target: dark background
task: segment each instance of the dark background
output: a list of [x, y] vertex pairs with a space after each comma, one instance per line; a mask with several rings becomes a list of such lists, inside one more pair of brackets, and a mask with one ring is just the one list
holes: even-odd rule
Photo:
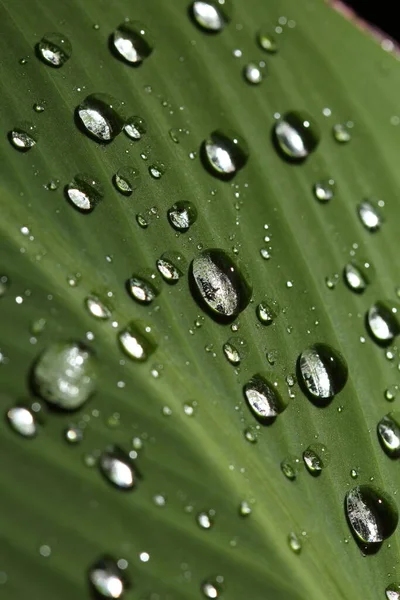
[[355, 10], [359, 16], [380, 29], [394, 39], [400, 42], [400, 4], [399, 0], [345, 0], [345, 3]]

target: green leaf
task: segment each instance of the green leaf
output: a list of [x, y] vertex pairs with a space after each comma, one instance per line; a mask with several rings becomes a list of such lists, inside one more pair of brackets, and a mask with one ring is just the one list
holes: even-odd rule
[[[0, 438], [3, 459], [1, 472], [0, 585], [8, 598], [90, 598], [87, 570], [104, 554], [128, 561], [127, 573], [132, 584], [126, 599], [201, 599], [203, 582], [222, 577], [222, 596], [230, 600], [377, 599], [395, 579], [399, 556], [398, 530], [375, 554], [364, 557], [349, 528], [344, 511], [345, 494], [356, 485], [376, 485], [396, 500], [399, 479], [396, 462], [385, 455], [376, 435], [377, 424], [392, 408], [383, 393], [399, 381], [397, 346], [382, 350], [367, 334], [363, 317], [374, 301], [396, 301], [400, 177], [396, 126], [400, 86], [398, 61], [319, 0], [283, 0], [235, 2], [231, 22], [217, 35], [202, 32], [189, 17], [187, 0], [136, 2], [18, 0], [1, 2], [0, 77], [2, 82], [1, 141], [1, 283], [0, 339], [1, 401], [5, 413], [19, 401], [38, 408], [31, 382], [35, 360], [53, 344], [79, 340], [94, 350], [97, 373], [96, 392], [78, 413], [64, 414], [41, 401], [39, 434], [31, 440], [20, 437], [4, 420]], [[220, 323], [195, 302], [186, 277], [191, 260], [210, 247], [237, 254], [253, 286], [252, 301], [233, 324]], [[343, 390], [325, 408], [314, 406], [297, 383], [290, 390], [284, 378], [294, 378], [299, 354], [314, 343], [328, 344], [343, 354], [350, 374]], [[135, 143], [121, 131], [109, 145], [96, 142], [77, 127], [76, 109], [89, 94], [110, 94], [120, 102], [125, 115], [144, 118], [147, 132]], [[288, 163], [276, 152], [270, 136], [277, 117], [293, 110], [310, 113], [321, 131], [321, 143], [302, 165]], [[213, 131], [230, 129], [244, 137], [250, 150], [247, 163], [230, 182], [213, 177], [200, 162], [200, 145]], [[157, 283], [161, 293], [147, 306], [136, 303], [124, 288], [128, 278], [148, 271], [165, 252], [182, 254], [182, 276], [177, 284]], [[109, 37], [127, 16], [146, 24], [155, 46], [137, 69], [116, 58], [110, 50]], [[258, 425], [243, 396], [243, 386], [258, 372], [274, 384], [288, 407], [269, 427]], [[123, 492], [107, 484], [97, 465], [88, 467], [111, 443], [133, 452], [140, 477], [134, 490]], [[142, 365], [130, 360], [122, 351], [116, 335], [133, 321], [150, 327], [156, 349]], [[303, 466], [294, 482], [284, 477], [279, 464], [290, 454], [300, 458], [309, 444], [325, 444], [331, 458], [320, 477], [312, 477]], [[90, 214], [81, 214], [67, 200], [64, 188], [82, 172], [98, 183], [103, 196]], [[70, 40], [73, 53], [59, 69], [40, 61], [34, 48], [48, 32], [58, 32]], [[376, 274], [363, 294], [353, 294], [342, 281], [342, 269], [354, 257], [370, 261]], [[356, 205], [372, 195], [384, 200], [382, 228], [372, 235], [360, 222]], [[169, 223], [166, 211], [178, 202], [190, 202], [197, 208], [197, 219], [187, 233], [178, 234]], [[31, 121], [36, 144], [23, 154], [12, 146], [6, 133]], [[122, 166], [137, 170], [141, 176], [131, 196], [122, 195], [111, 182]], [[227, 361], [222, 348], [231, 337], [245, 340], [246, 354], [237, 369]], [[255, 42], [260, 28], [274, 32], [280, 18], [277, 55], [266, 54]], [[265, 60], [267, 73], [260, 85], [246, 83], [242, 72], [247, 62]], [[313, 197], [313, 184], [332, 177], [337, 186], [334, 198], [323, 205]], [[103, 299], [113, 315], [97, 321], [85, 306], [92, 294]], [[255, 307], [267, 297], [278, 314], [269, 327], [259, 324]], [[353, 121], [350, 143], [340, 145], [333, 137], [332, 126]], [[71, 421], [83, 429], [83, 441], [73, 447], [65, 441], [64, 431]], [[196, 521], [200, 512], [211, 511], [212, 527], [203, 530]], [[292, 532], [302, 541], [301, 553], [294, 552], [287, 541]], [[238, 513], [242, 501], [252, 506], [247, 518]], [[142, 449], [135, 449], [131, 439], [141, 439]], [[165, 507], [153, 499], [163, 495]], [[338, 283], [331, 290], [325, 279]]]

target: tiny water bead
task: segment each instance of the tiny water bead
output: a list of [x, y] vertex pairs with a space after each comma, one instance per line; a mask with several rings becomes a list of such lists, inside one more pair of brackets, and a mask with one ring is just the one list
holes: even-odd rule
[[105, 320], [109, 319], [111, 315], [111, 311], [103, 301], [96, 295], [90, 295], [86, 297], [84, 302], [87, 309], [92, 316], [100, 320]]
[[154, 46], [153, 40], [146, 26], [142, 23], [138, 21], [132, 21], [126, 20], [112, 34], [110, 40], [113, 50], [117, 57], [134, 66], [138, 66], [152, 53]]
[[278, 50], [278, 46], [275, 37], [267, 31], [262, 30], [257, 33], [257, 42], [260, 48], [266, 52], [270, 54], [275, 54]]
[[35, 125], [29, 122], [22, 122], [21, 124], [13, 128], [8, 134], [9, 140], [13, 147], [21, 152], [26, 152], [36, 145], [37, 141], [37, 136], [36, 129]]
[[218, 249], [207, 249], [192, 261], [189, 275], [195, 297], [199, 299], [200, 303], [214, 316], [225, 318], [233, 318], [245, 309], [250, 301], [252, 290], [251, 286], [240, 268], [224, 250]]
[[127, 119], [123, 127], [125, 134], [131, 139], [135, 141], [139, 141], [147, 131], [147, 127], [146, 123], [144, 119], [138, 116], [132, 116]]
[[348, 375], [348, 369], [347, 364], [344, 358], [339, 352], [328, 345], [323, 343], [316, 343], [303, 351], [298, 360], [299, 379], [304, 385], [306, 391], [312, 400], [328, 400], [332, 398], [342, 390], [346, 383]]
[[74, 410], [80, 408], [94, 392], [96, 388], [97, 372], [95, 359], [91, 351], [80, 343], [72, 342], [68, 343], [56, 343], [51, 345], [40, 355], [33, 368], [33, 383], [36, 391], [42, 398], [52, 405], [64, 410]]
[[110, 142], [120, 133], [125, 122], [123, 115], [121, 103], [110, 95], [101, 93], [88, 95], [83, 102], [77, 107], [76, 112], [78, 123], [86, 134], [98, 141], [105, 142]]
[[366, 323], [368, 331], [374, 342], [382, 346], [388, 346], [400, 332], [400, 316], [398, 306], [388, 301], [378, 301], [370, 307], [366, 315]]
[[299, 536], [294, 532], [290, 532], [288, 536], [288, 544], [290, 549], [296, 554], [300, 554], [300, 553], [302, 549], [302, 542]]
[[354, 488], [347, 493], [345, 501], [345, 509], [350, 528], [357, 541], [367, 545], [376, 544], [380, 544], [394, 533], [398, 523], [398, 513], [397, 508], [391, 497], [386, 493], [376, 488], [369, 485], [362, 485]]
[[69, 444], [73, 445], [78, 444], [82, 441], [83, 437], [83, 430], [78, 427], [74, 425], [70, 425], [65, 429], [64, 434], [65, 441]]
[[131, 195], [137, 186], [138, 178], [139, 180], [139, 172], [133, 167], [126, 166], [120, 168], [115, 174], [113, 178], [113, 182], [116, 189], [122, 194], [127, 196]]
[[176, 230], [182, 233], [187, 232], [190, 228], [196, 221], [198, 215], [197, 210], [193, 203], [186, 201], [179, 201], [169, 208], [167, 212], [168, 219], [172, 227]]
[[243, 75], [246, 81], [252, 85], [256, 85], [260, 84], [263, 80], [266, 69], [264, 60], [259, 62], [250, 62], [244, 66], [243, 71]]
[[118, 562], [109, 556], [104, 556], [95, 562], [89, 569], [88, 575], [90, 586], [98, 597], [103, 598], [119, 599], [123, 597], [125, 591], [129, 590], [130, 584], [128, 579], [127, 579], [125, 571], [118, 566]]
[[249, 406], [253, 414], [258, 421], [263, 424], [270, 424], [279, 414], [285, 410], [286, 406], [276, 388], [262, 375], [256, 374], [244, 385], [243, 392]]
[[196, 518], [198, 525], [203, 529], [210, 529], [212, 528], [214, 524], [213, 517], [213, 511], [203, 511], [199, 513], [198, 514]]
[[252, 511], [252, 509], [248, 501], [242, 501], [239, 506], [239, 515], [242, 517], [247, 517], [251, 515]]
[[228, 341], [223, 344], [223, 352], [225, 356], [229, 363], [235, 366], [238, 366], [244, 358], [247, 348], [247, 344], [243, 338], [235, 337], [231, 337]]
[[379, 230], [382, 224], [383, 220], [382, 215], [377, 204], [374, 200], [370, 199], [371, 200], [364, 200], [358, 204], [357, 208], [357, 212], [360, 220], [362, 224], [367, 230], [371, 232], [375, 232]]
[[149, 166], [148, 170], [151, 177], [156, 180], [161, 179], [165, 172], [165, 165], [162, 163], [154, 163]]
[[259, 304], [256, 309], [256, 314], [260, 323], [264, 325], [271, 325], [274, 321], [278, 315], [279, 311], [279, 307], [277, 302], [274, 300], [267, 299], [269, 300], [265, 300]]
[[94, 210], [98, 203], [102, 200], [104, 195], [102, 186], [97, 180], [87, 173], [79, 173], [74, 178], [65, 188], [65, 193], [68, 200], [76, 209], [83, 213], [89, 213]]
[[388, 586], [385, 591], [385, 595], [387, 600], [400, 600], [400, 583], [393, 583]]
[[12, 429], [23, 437], [28, 438], [33, 438], [37, 433], [37, 422], [33, 411], [27, 407], [18, 405], [9, 409], [6, 414], [8, 422]]
[[310, 474], [316, 476], [320, 475], [323, 469], [328, 465], [329, 461], [329, 454], [325, 445], [319, 443], [315, 443], [307, 447], [307, 448], [303, 453], [303, 460], [306, 467]]
[[138, 302], [142, 304], [149, 304], [155, 299], [159, 292], [157, 288], [154, 283], [155, 275], [153, 274], [148, 278], [142, 277], [138, 275], [133, 275], [127, 280], [126, 285], [127, 289], [131, 297]]
[[201, 585], [201, 590], [204, 597], [208, 599], [219, 599], [222, 593], [222, 588], [221, 584], [223, 581], [223, 577], [217, 577], [216, 580], [210, 580], [204, 581]]
[[316, 182], [313, 187], [313, 192], [316, 199], [321, 203], [325, 203], [329, 201], [333, 198], [335, 194], [336, 184], [334, 179], [331, 178], [322, 180]]
[[203, 143], [201, 149], [201, 155], [204, 166], [210, 173], [217, 177], [224, 179], [230, 179], [240, 170], [244, 167], [248, 159], [249, 153], [248, 146], [244, 139], [235, 133], [230, 131], [215, 130]]
[[350, 126], [348, 123], [337, 123], [332, 128], [332, 133], [335, 140], [339, 143], [344, 144], [348, 143], [351, 139], [351, 135]]
[[388, 456], [392, 458], [400, 458], [400, 411], [394, 411], [384, 416], [379, 422], [377, 428], [378, 439], [383, 449]]
[[297, 457], [289, 456], [282, 460], [280, 465], [282, 473], [288, 480], [293, 481], [297, 478], [298, 472], [299, 474], [300, 461]]
[[108, 481], [114, 486], [119, 489], [125, 490], [129, 490], [134, 488], [137, 482], [134, 466], [132, 461], [127, 453], [117, 446], [112, 446], [105, 450], [100, 456], [98, 465], [101, 472], [106, 479]]
[[306, 159], [311, 153], [315, 151], [319, 143], [320, 137], [319, 131], [316, 125], [308, 115], [304, 113], [293, 111], [286, 113], [278, 120], [273, 129], [273, 138], [277, 149], [283, 158], [296, 162], [300, 162]]
[[182, 259], [180, 255], [176, 254], [164, 253], [156, 262], [156, 266], [159, 272], [165, 281], [170, 284], [176, 284], [179, 280], [182, 275], [182, 272], [177, 265]]
[[66, 36], [60, 33], [54, 32], [45, 34], [36, 47], [36, 51], [39, 58], [47, 65], [57, 68], [62, 67], [68, 60], [71, 56], [72, 52], [72, 47], [70, 42]]
[[232, 9], [231, 10], [230, 0], [195, 0], [190, 7], [190, 14], [196, 25], [202, 29], [210, 33], [215, 33], [219, 32], [230, 22]]
[[346, 264], [343, 271], [343, 276], [346, 286], [352, 291], [359, 294], [364, 292], [371, 281], [373, 270], [371, 264], [367, 261], [359, 261], [353, 260]]
[[155, 350], [157, 346], [151, 335], [151, 328], [139, 322], [132, 322], [125, 328], [119, 332], [118, 337], [119, 344], [126, 355], [133, 360], [142, 362], [146, 361]]

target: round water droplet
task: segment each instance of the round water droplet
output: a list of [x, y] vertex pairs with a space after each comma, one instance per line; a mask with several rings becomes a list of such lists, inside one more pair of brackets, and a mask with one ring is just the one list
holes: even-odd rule
[[85, 133], [98, 141], [105, 142], [110, 142], [120, 133], [125, 122], [122, 110], [121, 103], [108, 94], [99, 93], [87, 96], [83, 102], [76, 108], [76, 116], [78, 124]]
[[23, 122], [18, 126], [14, 128], [9, 132], [8, 136], [10, 141], [14, 148], [22, 152], [26, 152], [36, 145], [37, 141], [36, 126], [28, 122]]
[[205, 581], [201, 584], [201, 590], [204, 597], [210, 599], [216, 599], [220, 598], [222, 591], [222, 589], [220, 585], [217, 581], [207, 581], [209, 580]]
[[304, 350], [300, 356], [298, 361], [299, 373], [299, 379], [303, 384], [307, 393], [312, 400], [321, 401], [329, 400], [343, 389], [346, 383], [348, 375], [347, 363], [341, 354], [330, 346], [322, 343], [317, 343]]
[[138, 66], [152, 53], [154, 46], [153, 40], [146, 26], [138, 21], [131, 21], [127, 20], [118, 27], [111, 36], [110, 40], [112, 48], [117, 57], [134, 66]]
[[305, 160], [311, 153], [315, 151], [319, 143], [320, 136], [319, 131], [316, 125], [310, 117], [304, 113], [292, 111], [287, 113], [274, 125], [273, 134], [273, 138], [277, 149], [282, 157], [297, 162]]
[[99, 182], [90, 175], [83, 173], [79, 173], [74, 178], [65, 188], [65, 194], [70, 203], [78, 210], [83, 213], [88, 213], [94, 210], [95, 206], [103, 199], [103, 189]]
[[278, 46], [275, 38], [267, 31], [261, 30], [257, 35], [257, 41], [260, 48], [266, 52], [271, 54], [275, 54], [278, 50]]
[[98, 319], [102, 320], [106, 320], [110, 318], [111, 312], [104, 302], [96, 295], [91, 295], [85, 298], [85, 305], [91, 315]]
[[299, 471], [299, 467], [300, 463], [299, 459], [293, 456], [288, 456], [282, 461], [280, 466], [281, 470], [285, 477], [291, 481], [294, 481], [297, 477]]
[[196, 222], [197, 218], [197, 210], [195, 206], [190, 202], [186, 201], [179, 201], [169, 208], [167, 212], [168, 219], [173, 228], [183, 233], [188, 231], [192, 225]]
[[151, 165], [150, 165], [148, 169], [149, 173], [150, 174], [152, 178], [157, 180], [161, 178], [165, 172], [165, 165], [162, 163], [155, 163]]
[[179, 269], [177, 265], [181, 259], [180, 255], [176, 254], [168, 253], [164, 253], [156, 262], [156, 266], [159, 272], [165, 281], [170, 284], [176, 284], [179, 280], [182, 274], [181, 270]]
[[144, 326], [140, 323], [136, 322], [132, 322], [118, 334], [118, 340], [122, 349], [129, 358], [136, 361], [146, 361], [156, 348], [156, 343], [150, 335], [149, 327]]
[[320, 180], [314, 184], [313, 188], [313, 192], [316, 199], [322, 203], [328, 202], [334, 197], [335, 193], [336, 185], [334, 179], [330, 178], [328, 179]]
[[256, 374], [244, 385], [243, 392], [250, 408], [253, 414], [260, 423], [265, 424], [269, 424], [280, 413], [284, 411], [286, 406], [276, 388], [266, 379], [261, 374]]
[[28, 407], [22, 406], [17, 405], [9, 409], [6, 414], [8, 422], [14, 431], [26, 438], [30, 438], [34, 437], [37, 433], [37, 424], [34, 413]]
[[301, 550], [302, 550], [302, 544], [301, 540], [298, 535], [294, 532], [290, 532], [288, 536], [288, 540], [289, 548], [296, 554], [300, 554]]
[[64, 432], [64, 437], [67, 443], [71, 444], [72, 445], [78, 444], [82, 441], [83, 437], [83, 430], [78, 427], [74, 425], [70, 425]]
[[126, 283], [127, 289], [132, 298], [138, 302], [142, 304], [150, 304], [155, 298], [159, 293], [157, 288], [155, 287], [154, 282], [149, 280], [150, 279], [154, 280], [154, 276], [149, 278], [145, 278], [137, 275], [132, 275]]
[[33, 382], [36, 390], [41, 397], [52, 405], [64, 410], [74, 410], [81, 407], [95, 391], [97, 378], [95, 360], [91, 351], [81, 344], [72, 342], [70, 343], [56, 343], [48, 347], [39, 357], [33, 368]]
[[53, 67], [58, 68], [64, 65], [70, 57], [72, 53], [72, 47], [70, 42], [66, 36], [60, 33], [53, 32], [45, 35], [43, 37], [36, 47], [36, 51], [38, 56], [44, 63]]
[[125, 133], [131, 140], [139, 141], [146, 132], [147, 128], [146, 123], [144, 119], [138, 116], [132, 116], [127, 119], [123, 127]]
[[391, 584], [386, 588], [385, 593], [387, 600], [400, 600], [400, 583], [394, 583], [392, 584]]
[[400, 332], [400, 322], [399, 309], [392, 302], [378, 301], [370, 307], [366, 315], [366, 325], [371, 337], [378, 345], [385, 346], [389, 345]]
[[362, 485], [354, 488], [347, 493], [345, 501], [345, 508], [348, 521], [353, 534], [358, 541], [368, 545], [373, 544], [378, 544], [382, 542], [393, 534], [397, 526], [398, 520], [398, 513], [397, 508], [390, 496], [380, 490], [369, 485]]
[[139, 172], [135, 169], [131, 167], [127, 166], [119, 169], [116, 173], [113, 178], [113, 182], [117, 190], [123, 194], [123, 195], [130, 196], [136, 187], [139, 176]]
[[207, 32], [214, 33], [220, 32], [229, 22], [231, 18], [231, 11], [230, 0], [209, 0], [205, 1], [195, 0], [191, 6], [190, 13], [196, 25]]
[[257, 85], [261, 83], [263, 79], [265, 72], [265, 63], [261, 62], [257, 63], [258, 62], [251, 62], [244, 66], [243, 71], [243, 76], [247, 82], [253, 85]]
[[343, 144], [348, 143], [351, 139], [351, 133], [349, 128], [347, 124], [343, 123], [338, 123], [340, 124], [335, 124], [332, 129], [332, 133], [335, 140], [340, 143]]
[[319, 476], [324, 468], [328, 465], [329, 461], [329, 454], [325, 445], [319, 443], [315, 443], [307, 447], [307, 448], [303, 453], [303, 460], [306, 467], [310, 474], [315, 476]]
[[278, 303], [274, 300], [267, 299], [259, 304], [256, 309], [256, 313], [259, 321], [264, 325], [269, 325], [273, 323], [279, 312], [279, 308]]
[[242, 272], [229, 255], [221, 249], [209, 249], [204, 251], [192, 261], [190, 271], [191, 287], [195, 296], [200, 302], [214, 317], [231, 318], [236, 316], [246, 308], [251, 298], [252, 288]]
[[98, 597], [103, 598], [119, 599], [123, 597], [124, 593], [130, 586], [129, 582], [127, 579], [125, 571], [119, 568], [117, 561], [109, 556], [104, 556], [98, 560], [90, 567], [88, 575], [91, 587]]
[[247, 501], [242, 501], [239, 506], [239, 515], [242, 517], [247, 517], [252, 513], [252, 509], [250, 505]]
[[244, 167], [248, 159], [249, 153], [248, 146], [244, 139], [233, 132], [216, 130], [212, 132], [209, 138], [203, 142], [201, 149], [201, 158], [206, 169], [213, 175], [223, 179], [231, 179], [238, 171]]
[[137, 483], [137, 479], [133, 463], [128, 454], [117, 446], [113, 446], [102, 452], [98, 463], [100, 470], [104, 476], [111, 484], [119, 489], [126, 490], [133, 489]]
[[384, 416], [378, 424], [377, 429], [378, 438], [382, 447], [386, 454], [392, 458], [400, 458], [400, 411], [394, 411]]
[[244, 430], [244, 436], [246, 440], [250, 443], [254, 444], [257, 443], [258, 439], [258, 434], [257, 430], [253, 427], [249, 427]]
[[203, 529], [210, 529], [212, 528], [214, 523], [212, 517], [209, 512], [204, 511], [199, 513], [198, 514], [196, 518], [198, 525]]
[[225, 356], [230, 363], [235, 366], [239, 365], [243, 359], [246, 353], [247, 345], [244, 339], [237, 337], [231, 337], [223, 346], [223, 351]]
[[344, 280], [348, 288], [355, 293], [363, 293], [371, 281], [372, 271], [371, 264], [367, 261], [356, 261], [354, 260], [345, 265], [343, 273]]
[[380, 229], [383, 219], [380, 211], [374, 200], [363, 200], [357, 207], [357, 212], [361, 222], [366, 229], [371, 232], [375, 232]]

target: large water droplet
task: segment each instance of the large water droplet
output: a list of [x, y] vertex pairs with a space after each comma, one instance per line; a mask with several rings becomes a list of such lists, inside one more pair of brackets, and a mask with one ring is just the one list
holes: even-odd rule
[[120, 133], [124, 124], [124, 120], [121, 103], [108, 94], [99, 93], [87, 96], [83, 102], [77, 107], [76, 111], [77, 121], [83, 131], [98, 141], [105, 142], [110, 142]]
[[212, 174], [223, 179], [231, 179], [238, 171], [244, 167], [248, 159], [249, 153], [248, 146], [244, 139], [233, 132], [217, 130], [212, 132], [209, 138], [203, 142], [201, 149], [201, 158], [206, 169]]
[[90, 350], [79, 343], [73, 342], [69, 343], [57, 343], [50, 346], [40, 355], [33, 369], [33, 382], [36, 390], [43, 399], [63, 410], [74, 410], [80, 408], [89, 398], [95, 390], [96, 384], [96, 375], [95, 360]]
[[385, 346], [389, 345], [400, 332], [400, 323], [399, 310], [396, 305], [390, 302], [378, 301], [370, 307], [366, 315], [366, 322], [367, 328], [372, 338], [378, 345]]
[[389, 495], [369, 485], [362, 485], [354, 488], [347, 493], [345, 503], [346, 514], [351, 529], [357, 541], [368, 545], [380, 543], [393, 534], [397, 526], [398, 520], [398, 513], [397, 508]]
[[138, 322], [132, 322], [118, 334], [118, 338], [121, 348], [130, 359], [137, 361], [146, 361], [156, 348], [156, 344], [154, 340], [151, 336], [151, 327], [145, 326]]
[[307, 115], [299, 112], [292, 111], [287, 113], [274, 125], [273, 134], [273, 138], [277, 149], [283, 157], [292, 161], [299, 162], [305, 160], [318, 146], [320, 137], [318, 128], [311, 118]]
[[90, 213], [103, 198], [103, 189], [99, 182], [90, 175], [83, 173], [79, 173], [74, 178], [65, 188], [65, 193], [67, 198], [73, 206], [81, 212], [86, 213]]
[[118, 27], [111, 36], [110, 41], [115, 54], [124, 61], [132, 65], [137, 66], [141, 64], [153, 51], [154, 44], [146, 26], [138, 21], [131, 21], [127, 20]]
[[99, 459], [99, 466], [100, 470], [104, 476], [111, 484], [120, 489], [129, 490], [135, 486], [137, 482], [134, 466], [132, 461], [127, 453], [117, 446], [112, 446], [102, 453]]
[[245, 309], [251, 299], [252, 288], [243, 273], [228, 254], [220, 249], [209, 249], [204, 251], [192, 261], [190, 271], [191, 287], [196, 298], [214, 316], [225, 318], [233, 318]]
[[400, 583], [394, 583], [392, 584], [391, 584], [386, 588], [385, 593], [387, 600], [400, 600]]
[[65, 63], [70, 57], [72, 53], [72, 47], [67, 37], [60, 33], [53, 32], [45, 35], [43, 37], [36, 47], [37, 56], [46, 64], [58, 68], [64, 65]]
[[188, 231], [192, 225], [196, 222], [197, 218], [197, 210], [195, 206], [190, 202], [186, 201], [179, 201], [169, 208], [167, 212], [168, 219], [173, 228], [183, 233]]
[[334, 179], [330, 178], [328, 179], [320, 180], [314, 184], [313, 188], [313, 192], [315, 197], [319, 202], [324, 203], [330, 201], [334, 197], [336, 185]]
[[370, 199], [371, 200], [365, 200], [358, 204], [357, 209], [358, 215], [362, 224], [368, 231], [373, 232], [377, 231], [381, 226], [383, 219], [380, 211], [374, 200]]
[[18, 433], [22, 436], [26, 438], [30, 438], [34, 437], [37, 433], [37, 424], [35, 416], [32, 410], [27, 407], [18, 405], [11, 408], [7, 411], [7, 419], [12, 429]]
[[274, 418], [286, 408], [286, 406], [276, 388], [266, 379], [261, 374], [255, 374], [245, 385], [243, 389], [244, 395], [253, 414], [261, 424], [270, 424]]
[[195, 0], [191, 6], [190, 13], [195, 23], [202, 29], [211, 33], [216, 33], [220, 31], [229, 23], [231, 16], [230, 0], [210, 0], [204, 1]]
[[136, 141], [140, 140], [147, 130], [147, 126], [145, 120], [138, 116], [132, 116], [127, 119], [123, 128], [126, 135], [131, 139]]
[[367, 261], [356, 261], [354, 260], [345, 265], [343, 273], [344, 280], [348, 288], [355, 293], [363, 293], [371, 281], [372, 271], [371, 264]]
[[303, 351], [298, 360], [299, 379], [303, 384], [307, 393], [312, 400], [321, 401], [325, 401], [330, 399], [342, 390], [347, 380], [348, 374], [348, 370], [346, 362], [341, 354], [330, 346], [323, 343], [316, 343]]
[[[159, 293], [154, 283], [154, 275], [149, 278], [142, 277], [138, 275], [132, 275], [126, 283], [127, 289], [132, 298], [138, 302], [142, 304], [150, 304], [155, 298]], [[148, 280], [151, 279], [152, 281]]]
[[307, 448], [303, 453], [303, 460], [305, 465], [307, 469], [312, 475], [317, 476], [321, 474], [322, 470], [326, 467], [329, 462], [329, 455], [326, 446], [320, 443], [316, 443], [307, 447]]
[[89, 581], [94, 592], [101, 598], [107, 598], [118, 599], [122, 598], [124, 593], [130, 586], [125, 574], [122, 569], [119, 568], [117, 562], [109, 556], [104, 556], [98, 560], [90, 567], [88, 575], [89, 577]]
[[36, 128], [32, 123], [27, 122], [23, 122], [18, 126], [14, 127], [8, 134], [9, 139], [14, 148], [22, 152], [26, 152], [36, 145], [37, 141]]
[[136, 187], [139, 176], [139, 172], [135, 169], [131, 167], [127, 166], [119, 169], [114, 176], [113, 182], [117, 190], [123, 194], [123, 195], [130, 196]]
[[400, 411], [394, 411], [384, 416], [378, 424], [377, 429], [378, 437], [382, 447], [386, 454], [392, 458], [396, 458], [400, 457]]

